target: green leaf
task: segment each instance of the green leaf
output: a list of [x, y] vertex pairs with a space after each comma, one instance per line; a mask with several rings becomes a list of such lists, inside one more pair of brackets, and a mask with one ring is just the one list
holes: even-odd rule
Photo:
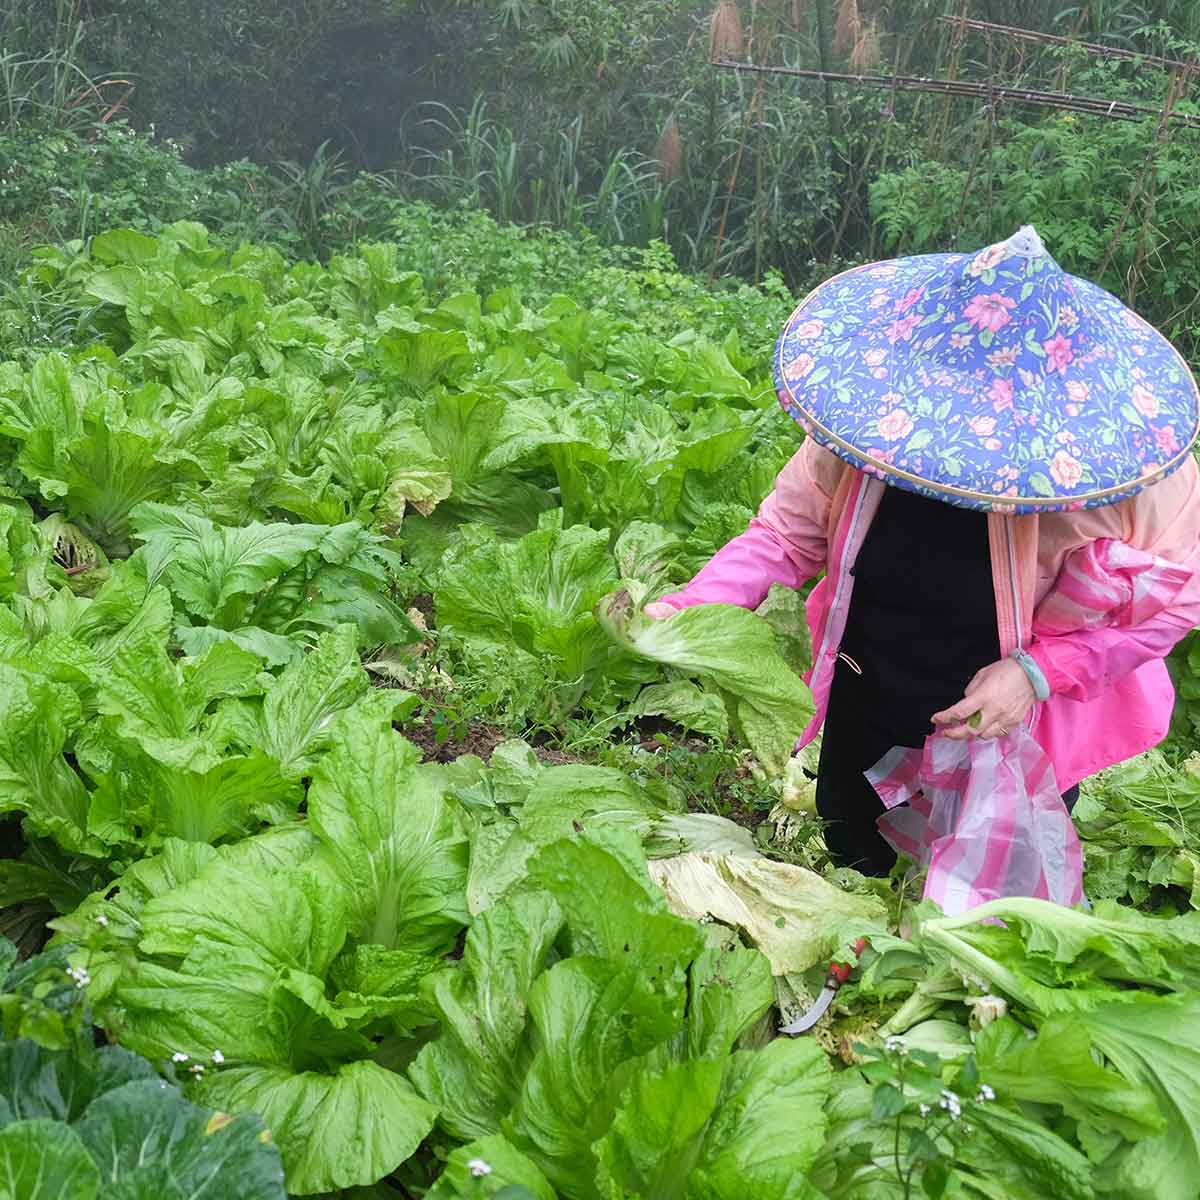
[[1077, 1015], [1076, 1019], [1093, 1043], [1127, 1079], [1149, 1086], [1167, 1122], [1166, 1131], [1155, 1137], [1142, 1137], [1123, 1154], [1113, 1182], [1132, 1200], [1189, 1200], [1200, 1172], [1200, 1049], [1200, 997], [1194, 993], [1170, 998], [1130, 993]]
[[386, 725], [348, 717], [340, 721], [330, 749], [316, 770], [308, 794], [308, 821], [323, 844], [322, 853], [344, 893], [350, 933], [362, 941], [387, 947], [448, 952], [459, 930], [468, 920], [465, 901], [467, 866], [467, 839], [434, 776], [419, 766], [420, 752]]
[[575, 1192], [595, 1177], [595, 1157], [591, 1147], [603, 1127], [604, 1109], [601, 1101], [609, 1080], [620, 1065], [667, 1040], [678, 1028], [683, 1015], [681, 992], [661, 994], [648, 983], [635, 955], [629, 955], [629, 965], [589, 956], [564, 960], [537, 978], [530, 992], [529, 1011], [534, 1031], [531, 1062], [511, 1118], [503, 1124], [504, 1134], [535, 1161], [556, 1188]]
[[[813, 1194], [801, 1184], [825, 1137], [821, 1113], [829, 1072], [823, 1053], [812, 1042], [780, 1040], [761, 1050], [740, 1052], [730, 1058], [675, 1062], [659, 1071], [648, 1070], [637, 1073], [622, 1097], [610, 1129], [596, 1145], [602, 1187], [616, 1194], [720, 1200], [736, 1200], [747, 1195], [777, 1200]], [[785, 1144], [779, 1144], [779, 1128], [790, 1130]]]
[[277, 761], [285, 778], [298, 779], [310, 773], [319, 756], [332, 742], [334, 716], [365, 698], [372, 688], [358, 657], [356, 632], [353, 626], [342, 626], [320, 637], [314, 651], [286, 667], [258, 710], [236, 731], [248, 749], [259, 749]]
[[[687, 965], [703, 951], [703, 937], [695, 925], [672, 914], [660, 889], [651, 881], [637, 837], [631, 833], [598, 828], [577, 839], [556, 841], [542, 849], [527, 865], [529, 882], [551, 893], [567, 918], [573, 954], [592, 955], [620, 963], [638, 963], [646, 986], [671, 997], [684, 983]], [[578, 887], [581, 879], [590, 881], [587, 888]]]
[[1126, 1079], [1094, 1060], [1089, 1032], [1074, 1016], [1046, 1020], [1032, 1040], [1011, 1017], [996, 1021], [977, 1032], [975, 1046], [981, 1076], [1001, 1098], [1060, 1106], [1067, 1115], [1098, 1128], [1113, 1131], [1132, 1142], [1161, 1131], [1164, 1123], [1153, 1093], [1135, 1079]]
[[28, 828], [34, 833], [54, 837], [65, 849], [78, 853], [96, 852], [99, 846], [87, 835], [87, 794], [81, 780], [63, 757], [63, 752], [82, 715], [75, 692], [0, 663], [0, 813], [17, 811], [26, 815]]
[[102, 1169], [102, 1186], [107, 1197], [109, 1187], [121, 1187], [136, 1196], [133, 1186], [146, 1174], [153, 1180], [165, 1175], [183, 1200], [197, 1200], [216, 1193], [236, 1194], [240, 1200], [284, 1200], [283, 1169], [276, 1149], [262, 1138], [262, 1122], [250, 1116], [226, 1122], [186, 1101], [177, 1090], [155, 1079], [130, 1083], [108, 1092], [93, 1103], [74, 1129]]
[[345, 916], [340, 896], [331, 893], [323, 876], [303, 868], [275, 871], [248, 869], [220, 856], [199, 871], [195, 877], [168, 892], [147, 901], [141, 915], [143, 953], [185, 959], [197, 948], [221, 948], [231, 959], [264, 966], [275, 971], [294, 970], [323, 978], [345, 939]]
[[882, 1121], [896, 1116], [905, 1110], [906, 1103], [903, 1093], [893, 1085], [888, 1083], [882, 1083], [876, 1086], [873, 1096], [872, 1119]]
[[437, 1109], [417, 1096], [406, 1079], [369, 1061], [346, 1063], [330, 1074], [307, 1071], [298, 1073], [271, 1067], [234, 1067], [209, 1076], [197, 1090], [204, 1101], [227, 1112], [259, 1113], [282, 1154], [289, 1195], [302, 1195], [373, 1184], [391, 1173], [413, 1155], [432, 1128]]
[[93, 1200], [100, 1195], [100, 1173], [77, 1134], [65, 1125], [47, 1119], [12, 1123], [0, 1131], [0, 1196], [5, 1200]]
[[709, 604], [690, 607], [665, 620], [653, 620], [635, 613], [628, 593], [620, 592], [600, 602], [596, 615], [611, 638], [633, 654], [699, 677], [729, 693], [734, 699], [737, 718], [753, 750], [767, 770], [780, 774], [814, 707], [809, 691], [780, 656], [770, 626], [753, 614], [734, 606]]
[[921, 1174], [921, 1183], [924, 1193], [932, 1200], [940, 1200], [944, 1196], [951, 1177], [950, 1165], [944, 1159], [936, 1159], [927, 1163]]
[[114, 229], [93, 237], [90, 244], [90, 253], [96, 261], [108, 264], [126, 263], [141, 266], [158, 257], [159, 245], [158, 239], [131, 229]]
[[143, 504], [133, 513], [134, 532], [145, 545], [143, 553], [151, 583], [165, 578], [175, 596], [191, 614], [220, 625], [237, 619], [234, 599], [255, 595], [322, 547], [326, 540], [337, 536], [338, 531], [324, 526], [250, 523], [241, 527], [220, 527], [202, 516], [160, 504]]
[[689, 1186], [690, 1167], [700, 1156], [705, 1132], [717, 1106], [725, 1063], [718, 1060], [697, 1060], [670, 1064], [659, 1071], [639, 1070], [621, 1098], [611, 1127], [594, 1148], [599, 1164], [597, 1183], [601, 1194], [651, 1196], [674, 1200], [694, 1193]]
[[[761, 1050], [741, 1050], [727, 1060], [714, 1116], [706, 1132], [701, 1154], [689, 1181], [688, 1196], [701, 1200], [737, 1200], [750, 1194], [768, 1200], [785, 1200], [808, 1193], [807, 1174], [825, 1139], [824, 1104], [829, 1087], [830, 1063], [815, 1041], [803, 1039], [777, 1039]], [[780, 1130], [789, 1131], [781, 1144]]]
[[475, 919], [468, 934], [461, 963], [431, 978], [429, 990], [441, 1022], [441, 1035], [422, 1049], [409, 1072], [420, 1093], [439, 1107], [439, 1123], [456, 1138], [479, 1137], [496, 1128], [514, 1104], [529, 1056], [522, 1043], [530, 991], [543, 969], [562, 924], [562, 915], [550, 896], [536, 893], [519, 893]]
[[[494, 1200], [557, 1200], [557, 1195], [536, 1165], [498, 1134], [480, 1138], [456, 1149], [450, 1154], [444, 1170], [431, 1190], [426, 1193], [426, 1200], [479, 1200], [484, 1197]], [[488, 1170], [481, 1175], [472, 1170], [472, 1165], [482, 1163]]]
[[631, 709], [637, 716], [663, 716], [682, 727], [723, 741], [729, 736], [729, 723], [725, 705], [719, 696], [703, 691], [697, 683], [689, 680], [676, 680], [668, 683], [650, 685], [643, 689]]
[[593, 677], [608, 667], [613, 652], [591, 613], [594, 605], [617, 581], [606, 534], [581, 526], [562, 529], [562, 511], [542, 516], [538, 530], [514, 544], [501, 544], [490, 531], [475, 529], [447, 558], [435, 596], [439, 627], [452, 629], [461, 636], [509, 646], [552, 660], [557, 676], [571, 680]]

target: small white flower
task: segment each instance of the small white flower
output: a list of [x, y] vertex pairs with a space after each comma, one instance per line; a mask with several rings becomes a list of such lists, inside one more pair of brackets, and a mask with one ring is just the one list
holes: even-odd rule
[[957, 1121], [961, 1115], [961, 1100], [953, 1091], [947, 1090], [943, 1090], [939, 1102], [939, 1107], [948, 1112], [952, 1119]]
[[901, 1038], [896, 1036], [889, 1036], [885, 1042], [885, 1050], [890, 1053], [904, 1053], [906, 1048], [905, 1044]]
[[74, 982], [77, 989], [82, 989], [86, 987], [90, 984], [91, 980], [89, 973], [83, 967], [68, 967], [65, 972], [68, 976]]
[[993, 1088], [985, 1083], [981, 1083], [976, 1098], [976, 1102], [983, 1102], [995, 1100], [995, 1093]]
[[101, 913], [96, 915], [95, 920], [96, 924], [105, 929], [109, 924], [109, 917], [105, 914]]
[[180, 1064], [188, 1061], [189, 1055], [181, 1051], [172, 1053], [171, 1060], [174, 1063]]
[[919, 1111], [922, 1118], [927, 1118], [931, 1110], [930, 1106], [922, 1102], [919, 1106]]
[[492, 1174], [492, 1168], [484, 1160], [477, 1158], [472, 1158], [467, 1164], [469, 1170], [472, 1176], [476, 1178], [480, 1178]]
[[200, 1063], [195, 1063], [189, 1068], [189, 1072], [194, 1076], [198, 1078], [203, 1076], [205, 1069], [204, 1065]]
[[222, 1052], [218, 1049], [213, 1051], [211, 1058], [212, 1062], [216, 1065], [221, 1065], [225, 1062], [225, 1058]]

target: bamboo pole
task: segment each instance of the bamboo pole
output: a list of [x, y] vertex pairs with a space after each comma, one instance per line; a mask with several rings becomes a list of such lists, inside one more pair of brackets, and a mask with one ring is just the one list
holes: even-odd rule
[[952, 15], [939, 15], [936, 20], [960, 29], [1000, 34], [1013, 39], [1066, 47], [1076, 47], [1093, 56], [1117, 58], [1164, 70], [1185, 70], [1188, 65], [1180, 61], [1151, 55], [1141, 54], [1135, 51], [1096, 43], [1082, 42], [1070, 37], [1056, 35], [975, 19], [967, 18], [962, 12]]
[[[917, 77], [882, 75], [857, 75], [815, 70], [724, 61], [710, 64], [721, 69], [778, 74], [830, 84], [839, 83], [869, 88], [956, 96], [1000, 102], [1005, 101], [1116, 119], [1137, 120], [1159, 116], [1160, 109], [1127, 101], [1113, 100], [993, 84], [982, 84]], [[1170, 120], [1189, 127], [1200, 128], [1200, 116], [1173, 111], [1169, 115]]]

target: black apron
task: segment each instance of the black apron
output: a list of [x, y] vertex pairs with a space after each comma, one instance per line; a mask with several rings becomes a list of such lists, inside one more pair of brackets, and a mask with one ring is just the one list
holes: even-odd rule
[[816, 792], [817, 811], [827, 823], [826, 842], [836, 862], [873, 874], [887, 874], [897, 857], [874, 825], [883, 805], [863, 774], [894, 746], [921, 747], [933, 728], [931, 715], [958, 702], [975, 672], [1001, 658], [986, 514], [887, 487], [854, 566], [854, 588], [825, 721]]

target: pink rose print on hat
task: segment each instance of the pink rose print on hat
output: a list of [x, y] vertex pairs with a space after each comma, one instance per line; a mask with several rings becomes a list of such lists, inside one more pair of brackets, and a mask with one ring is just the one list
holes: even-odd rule
[[923, 287], [916, 287], [907, 292], [896, 304], [895, 309], [895, 313], [903, 313], [907, 312], [923, 297], [925, 290]]
[[1080, 405], [1086, 402], [1088, 399], [1090, 391], [1088, 384], [1080, 380], [1071, 380], [1066, 383], [1066, 391], [1069, 398], [1075, 405]]
[[973, 297], [966, 307], [963, 314], [973, 328], [989, 330], [995, 334], [1011, 321], [1010, 311], [1016, 307], [1016, 301], [997, 292], [985, 295]]
[[1176, 454], [1180, 448], [1173, 424], [1154, 428], [1156, 447], [1163, 453], [1171, 455]]
[[867, 366], [874, 367], [880, 366], [888, 358], [888, 351], [882, 348], [875, 348], [867, 351], [863, 355], [863, 359]]
[[810, 354], [802, 353], [784, 367], [784, 377], [790, 382], [798, 382], [810, 373], [816, 362]]
[[886, 330], [886, 336], [893, 345], [898, 341], [911, 341], [915, 330], [921, 320], [920, 314], [911, 314], [892, 322]]
[[1082, 478], [1082, 466], [1070, 453], [1064, 450], [1058, 450], [1050, 463], [1050, 471], [1053, 478], [1061, 487], [1068, 489], [1076, 487]]
[[1042, 347], [1047, 356], [1047, 373], [1059, 372], [1064, 373], [1073, 360], [1074, 354], [1072, 340], [1060, 334], [1043, 342]]
[[1006, 257], [1007, 247], [1003, 242], [995, 245], [988, 247], [975, 256], [968, 269], [968, 273], [973, 277], [977, 278], [986, 271], [996, 266]]
[[1135, 384], [1132, 393], [1132, 399], [1133, 405], [1137, 411], [1147, 418], [1156, 418], [1159, 413], [1159, 403], [1154, 393], [1141, 384]]
[[822, 321], [818, 320], [809, 320], [796, 327], [795, 332], [796, 337], [803, 340], [809, 340], [818, 337], [823, 332], [824, 326]]
[[914, 425], [911, 417], [905, 409], [897, 409], [878, 419], [879, 435], [890, 441], [895, 441], [906, 437], [912, 432]]
[[992, 401], [994, 411], [998, 413], [1012, 407], [1013, 402], [1014, 388], [1011, 379], [993, 379], [989, 392], [989, 396]]

